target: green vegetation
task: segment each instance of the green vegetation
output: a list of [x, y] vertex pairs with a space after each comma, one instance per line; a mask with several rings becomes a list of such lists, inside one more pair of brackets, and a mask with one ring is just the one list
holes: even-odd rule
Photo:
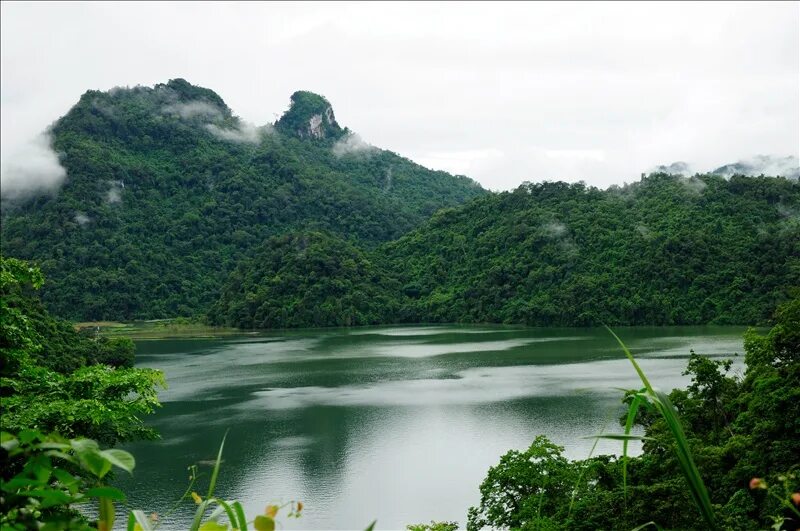
[[[746, 371], [742, 377], [727, 374], [731, 364], [692, 354], [686, 371], [693, 379], [687, 390], [674, 390], [668, 395], [653, 388], [625, 348], [645, 387], [626, 395], [630, 408], [622, 422], [626, 432], [618, 435], [599, 435], [624, 441], [642, 439], [644, 453], [636, 458], [600, 456], [581, 461], [569, 461], [561, 455], [564, 449], [539, 436], [525, 452], [510, 450], [488, 474], [481, 486], [481, 503], [469, 511], [468, 531], [491, 527], [520, 529], [630, 529], [647, 523], [667, 529], [763, 529], [778, 523], [776, 529], [795, 529], [800, 524], [798, 463], [800, 423], [800, 297], [778, 309], [775, 326], [764, 336], [751, 330], [745, 335]], [[642, 427], [645, 436], [631, 436], [631, 425]]]
[[169, 319], [124, 323], [103, 321], [75, 323], [75, 328], [86, 334], [93, 334], [100, 338], [153, 339], [159, 339], [185, 337], [194, 338], [204, 338], [219, 337], [243, 334], [240, 330], [209, 325], [202, 320], [194, 318], [175, 318]]
[[[94, 530], [111, 531], [117, 518], [114, 502], [125, 503], [125, 493], [104, 483], [114, 466], [131, 474], [135, 466], [135, 459], [130, 453], [117, 449], [101, 450], [95, 441], [83, 438], [67, 440], [57, 436], [45, 436], [33, 430], [24, 430], [16, 436], [2, 431], [4, 475], [2, 483], [2, 512], [0, 522], [4, 531], [35, 529], [82, 531]], [[196, 467], [191, 467], [190, 484], [185, 493], [178, 501], [175, 508], [180, 508], [181, 502], [192, 498], [197, 505], [190, 531], [247, 531], [249, 524], [257, 531], [275, 531], [278, 511], [288, 506], [286, 518], [300, 518], [303, 503], [293, 501], [280, 506], [268, 505], [264, 513], [248, 520], [240, 502], [233, 500], [225, 500], [214, 496], [215, 485], [219, 473], [224, 443], [223, 438], [209, 482], [206, 496], [202, 497], [192, 490], [198, 480]], [[128, 512], [127, 531], [152, 531], [158, 527], [161, 516], [152, 513], [149, 518], [142, 510], [134, 509]], [[95, 502], [98, 514], [96, 522], [90, 522], [76, 509]]]
[[202, 315], [218, 297], [220, 287], [237, 263], [270, 238], [295, 229], [324, 230], [368, 248], [405, 234], [442, 207], [453, 206], [486, 192], [470, 179], [428, 170], [391, 152], [373, 148], [334, 150], [337, 138], [300, 138], [286, 129], [288, 121], [305, 118], [323, 98], [309, 93], [295, 93], [292, 108], [276, 127], [254, 128], [237, 119], [213, 91], [174, 79], [165, 85], [85, 93], [77, 104], [52, 126], [52, 137], [69, 176], [58, 193], [31, 198], [20, 203], [2, 205], [3, 254], [35, 262], [51, 281], [41, 292], [46, 307], [56, 315], [78, 321], [95, 320], [126, 321]]
[[[129, 453], [118, 449], [101, 450], [95, 441], [83, 438], [69, 440], [56, 436], [45, 436], [35, 430], [23, 430], [16, 436], [2, 431], [3, 465], [2, 498], [2, 513], [0, 521], [3, 530], [50, 529], [88, 530], [93, 529], [112, 530], [115, 513], [114, 502], [126, 499], [121, 491], [104, 483], [114, 466], [131, 473], [135, 465], [135, 459]], [[74, 507], [95, 501], [99, 509], [97, 525], [92, 527]]]
[[[331, 104], [324, 97], [308, 91], [297, 91], [290, 97], [291, 103], [290, 108], [278, 121], [274, 127], [285, 134], [302, 138], [338, 138], [347, 133], [336, 123]], [[312, 126], [318, 120], [317, 130]]]
[[[783, 178], [651, 175], [632, 185], [602, 191], [579, 184], [526, 184], [511, 193], [487, 194], [471, 180], [428, 170], [394, 154], [368, 146], [337, 124], [328, 100], [309, 92], [295, 92], [288, 112], [273, 126], [256, 129], [236, 118], [215, 92], [175, 79], [162, 86], [87, 93], [51, 130], [69, 177], [60, 193], [4, 205], [2, 216], [3, 251], [28, 260], [0, 257], [0, 393], [2, 400], [2, 529], [50, 528], [111, 529], [122, 493], [104, 484], [113, 466], [131, 472], [134, 462], [128, 453], [98, 446], [157, 436], [141, 419], [159, 406], [156, 388], [166, 384], [160, 371], [134, 368], [133, 332], [165, 337], [187, 330], [225, 333], [204, 323], [244, 328], [347, 326], [397, 322], [490, 322], [548, 326], [766, 323], [776, 305], [775, 326], [764, 336], [751, 330], [745, 335], [745, 374], [730, 375], [731, 364], [691, 354], [687, 369], [691, 386], [666, 394], [653, 387], [623, 344], [644, 388], [627, 392], [623, 433], [596, 435], [622, 441], [622, 456], [569, 461], [561, 448], [539, 436], [526, 451], [509, 451], [480, 485], [481, 503], [469, 510], [468, 529], [629, 529], [644, 525], [680, 529], [797, 527], [798, 467], [800, 420], [800, 299], [790, 296], [800, 281], [800, 184]], [[198, 504], [192, 529], [274, 529], [277, 506], [248, 521], [240, 504], [213, 496], [222, 453], [221, 447], [205, 498], [187, 489]], [[105, 334], [55, 318], [47, 310], [75, 319], [111, 320], [189, 318], [113, 328]], [[88, 501], [99, 503], [99, 520], [91, 524], [72, 507]], [[151, 530], [152, 523], [139, 510], [129, 512], [128, 529]], [[411, 531], [453, 531], [452, 521], [407, 526]], [[642, 440], [643, 454], [629, 457], [629, 441]], [[299, 515], [303, 504], [291, 504], [290, 516]], [[44, 271], [54, 282], [44, 287]]]
[[212, 309], [209, 316], [213, 322], [247, 328], [279, 328], [317, 326], [350, 326], [376, 324], [386, 321], [397, 306], [397, 298], [383, 286], [386, 275], [367, 258], [366, 253], [349, 243], [332, 235], [318, 232], [302, 232], [269, 239], [256, 253], [254, 257], [243, 262], [232, 274], [223, 288], [220, 300]]
[[[624, 395], [630, 410], [621, 420], [624, 433], [595, 435], [627, 442], [635, 439], [643, 441], [642, 456], [600, 456], [572, 462], [563, 456], [563, 449], [539, 436], [526, 451], [509, 451], [489, 473], [480, 487], [481, 503], [468, 511], [468, 530], [490, 527], [514, 529], [629, 529], [649, 526], [671, 529], [715, 529], [792, 528], [800, 519], [797, 507], [800, 487], [796, 458], [800, 449], [800, 298], [795, 298], [775, 312], [775, 326], [764, 336], [750, 329], [745, 335], [745, 374], [728, 375], [731, 364], [692, 354], [687, 369], [692, 385], [668, 395], [653, 388], [631, 354], [622, 346], [645, 386]], [[2, 522], [5, 529], [25, 529], [47, 523], [51, 529], [110, 529], [115, 519], [114, 501], [124, 502], [124, 493], [103, 483], [113, 467], [131, 471], [134, 457], [120, 450], [103, 450], [85, 435], [108, 444], [153, 435], [140, 420], [157, 405], [154, 388], [164, 378], [156, 371], [97, 364], [59, 372], [35, 364], [38, 358], [60, 366], [53, 345], [66, 344], [68, 352], [86, 352], [93, 341], [101, 351], [103, 342], [67, 329], [46, 313], [32, 300], [33, 292], [43, 284], [43, 276], [36, 268], [16, 259], [1, 260], [0, 344], [2, 348], [2, 485]], [[190, 497], [198, 504], [192, 529], [274, 529], [278, 506], [268, 506], [264, 514], [248, 521], [239, 503], [213, 495], [222, 457], [222, 445], [204, 498], [192, 490], [198, 477], [194, 468], [184, 500]], [[358, 250], [322, 233], [307, 233], [304, 239], [288, 238], [280, 243], [295, 250], [279, 254], [294, 264], [311, 263], [315, 269], [326, 256], [333, 271], [351, 260], [357, 269], [370, 267]], [[154, 529], [156, 524], [139, 509], [128, 512], [128, 529]], [[98, 522], [89, 522], [75, 509], [89, 502], [98, 504]], [[407, 526], [426, 531], [453, 530], [452, 521]], [[290, 516], [298, 516], [303, 504], [291, 503]], [[40, 335], [39, 330], [60, 332], [49, 336]], [[635, 427], [644, 431], [642, 436], [632, 434]]]
[[[349, 246], [345, 252], [372, 266], [359, 282], [353, 269], [306, 265], [286, 274], [290, 262], [273, 259], [284, 251], [280, 240], [267, 241], [259, 259], [243, 262], [229, 280], [210, 316], [211, 321], [239, 327], [288, 326], [318, 326], [324, 323], [310, 314], [293, 313], [290, 319], [263, 318], [261, 308], [284, 307], [305, 298], [312, 284], [316, 303], [342, 296], [336, 287], [347, 286], [349, 299], [367, 301], [377, 296], [388, 302], [351, 324], [403, 322], [511, 323], [542, 326], [734, 324], [766, 323], [773, 308], [789, 298], [788, 290], [800, 282], [800, 184], [782, 178], [698, 176], [690, 179], [656, 173], [631, 186], [602, 191], [579, 184], [551, 183], [523, 185], [515, 191], [481, 197], [463, 206], [440, 211], [419, 229], [362, 255]], [[345, 318], [326, 320], [329, 325], [347, 324]], [[273, 299], [275, 290], [280, 289], [280, 304]]]
[[132, 368], [132, 342], [128, 339], [93, 338], [76, 332], [69, 324], [49, 316], [33, 297], [32, 291], [42, 286], [44, 279], [40, 271], [17, 259], [0, 258], [0, 395], [3, 411], [0, 427], [3, 431], [15, 432], [31, 429], [44, 433], [56, 432], [65, 437], [89, 437], [105, 444], [112, 444], [121, 441], [155, 437], [154, 431], [143, 424], [142, 417], [158, 406], [156, 387], [165, 385], [163, 375], [157, 370]]

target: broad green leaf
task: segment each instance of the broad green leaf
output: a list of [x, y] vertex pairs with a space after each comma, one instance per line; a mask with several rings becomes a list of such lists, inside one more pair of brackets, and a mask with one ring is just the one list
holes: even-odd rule
[[50, 442], [44, 442], [39, 445], [39, 448], [46, 450], [51, 450], [49, 449], [58, 450], [67, 450], [71, 448], [71, 445], [66, 443]]
[[42, 435], [38, 431], [32, 430], [22, 430], [18, 435], [19, 440], [21, 444], [25, 445], [30, 443], [37, 439], [41, 439]]
[[72, 447], [78, 455], [88, 452], [95, 452], [99, 451], [99, 447], [97, 443], [93, 440], [89, 439], [74, 439], [70, 441], [71, 448]]
[[49, 450], [45, 452], [45, 455], [53, 457], [57, 457], [71, 463], [77, 463], [76, 459], [70, 454], [57, 450]]
[[98, 478], [101, 479], [111, 470], [112, 466], [111, 462], [99, 453], [92, 451], [84, 451], [81, 455], [81, 463], [85, 469], [93, 474]]
[[275, 527], [275, 521], [271, 518], [267, 516], [263, 515], [257, 515], [254, 521], [254, 528], [258, 531], [274, 531]]
[[132, 454], [126, 451], [118, 449], [109, 449], [100, 452], [100, 455], [107, 459], [114, 465], [130, 473], [131, 473], [135, 467], [135, 460]]
[[4, 449], [9, 452], [18, 447], [19, 445], [19, 440], [8, 432], [2, 432], [0, 435], [0, 445]]

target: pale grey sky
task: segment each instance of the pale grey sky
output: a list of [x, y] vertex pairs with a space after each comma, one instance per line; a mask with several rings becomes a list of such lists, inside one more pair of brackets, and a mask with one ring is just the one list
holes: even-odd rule
[[287, 108], [289, 95], [297, 89], [316, 91], [331, 100], [338, 120], [376, 146], [395, 151], [429, 167], [466, 174], [490, 189], [509, 189], [526, 180], [581, 180], [599, 186], [632, 181], [654, 165], [684, 160], [700, 171], [760, 154], [798, 157], [800, 136], [800, 3], [388, 3], [33, 3], [3, 2], [0, 20], [2, 151], [4, 175], [15, 154], [38, 149], [34, 136], [68, 110], [85, 90], [160, 83], [177, 76], [217, 91], [238, 116], [257, 124], [271, 122]]

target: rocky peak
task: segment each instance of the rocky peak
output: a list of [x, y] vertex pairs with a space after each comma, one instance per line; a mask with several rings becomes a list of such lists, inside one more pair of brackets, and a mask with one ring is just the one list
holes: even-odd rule
[[337, 122], [331, 104], [323, 96], [307, 91], [298, 91], [291, 95], [290, 107], [276, 123], [276, 128], [284, 133], [301, 138], [318, 140], [332, 138], [339, 138], [344, 132]]

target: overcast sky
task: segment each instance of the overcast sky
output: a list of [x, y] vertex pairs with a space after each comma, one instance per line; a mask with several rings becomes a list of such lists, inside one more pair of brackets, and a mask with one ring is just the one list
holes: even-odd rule
[[67, 111], [87, 89], [156, 84], [178, 76], [216, 91], [239, 116], [258, 125], [274, 121], [287, 107], [290, 93], [303, 88], [325, 95], [333, 105], [337, 119], [376, 146], [395, 151], [429, 167], [465, 174], [494, 190], [513, 188], [524, 180], [582, 180], [598, 186], [633, 181], [653, 166], [683, 160], [699, 171], [760, 154], [798, 155], [800, 140], [800, 3], [491, 3], [289, 4], [267, 3], [1, 3], [2, 102], [2, 167], [38, 133]]

